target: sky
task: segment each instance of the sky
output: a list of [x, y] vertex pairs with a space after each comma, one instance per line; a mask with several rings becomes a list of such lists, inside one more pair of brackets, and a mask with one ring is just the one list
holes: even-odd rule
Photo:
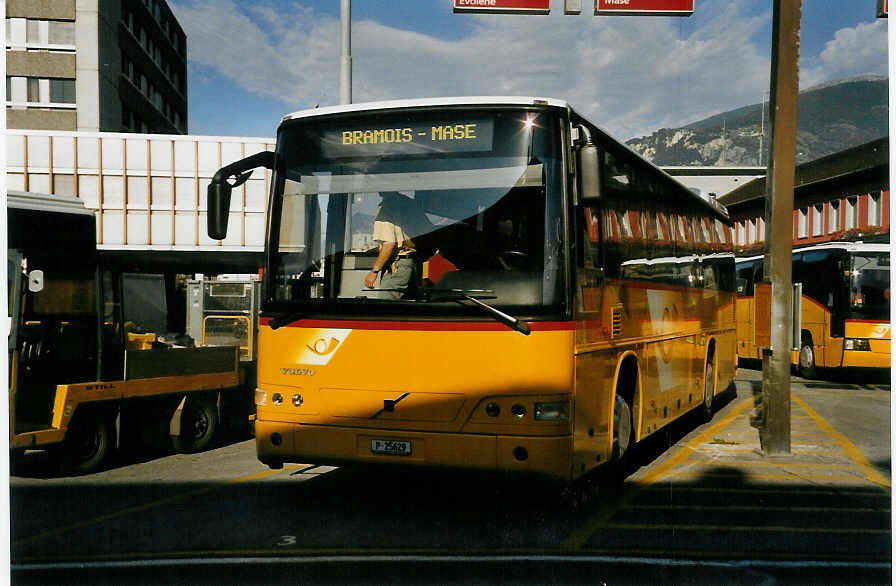
[[[353, 102], [440, 96], [505, 95], [552, 97], [569, 101], [577, 111], [622, 140], [697, 121], [714, 114], [768, 99], [773, 0], [695, 0], [695, 13], [688, 17], [594, 16], [592, 0], [583, 0], [581, 15], [564, 15], [563, 0], [551, 0], [551, 15], [496, 15], [453, 13], [451, 0], [352, 0]], [[339, 104], [340, 0], [168, 0], [187, 36], [188, 66], [189, 134], [273, 137], [282, 115], [302, 109]], [[802, 0], [800, 89], [858, 76], [887, 74], [887, 19], [876, 19], [877, 0]]]

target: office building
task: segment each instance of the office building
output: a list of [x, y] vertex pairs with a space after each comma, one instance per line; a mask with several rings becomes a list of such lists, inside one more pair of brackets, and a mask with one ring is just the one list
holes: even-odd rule
[[7, 127], [23, 129], [183, 134], [187, 132], [186, 35], [165, 0], [6, 0], [6, 89]]

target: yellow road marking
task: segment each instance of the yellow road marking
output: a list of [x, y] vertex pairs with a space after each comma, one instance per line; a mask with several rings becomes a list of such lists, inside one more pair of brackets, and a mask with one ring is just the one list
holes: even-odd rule
[[797, 395], [792, 393], [792, 398], [827, 435], [833, 439], [863, 472], [866, 479], [875, 484], [889, 488], [891, 484], [890, 480], [873, 467], [864, 455], [848, 438], [838, 431], [819, 414]]
[[282, 468], [282, 470], [268, 470], [231, 480], [211, 486], [198, 489], [113, 512], [89, 519], [68, 524], [60, 527], [12, 542], [13, 546], [27, 544], [42, 539], [59, 535], [74, 530], [138, 512], [144, 511], [158, 506], [168, 504], [211, 492], [233, 485], [260, 479], [287, 471], [293, 471], [307, 465], [299, 465]]
[[[765, 494], [787, 494], [813, 496], [844, 496], [844, 492], [840, 490], [820, 489], [816, 488], [810, 489], [793, 489], [793, 487], [772, 488], [767, 486], [747, 488], [724, 488], [725, 493], [743, 493], [760, 495]], [[848, 492], [848, 497], [873, 497], [890, 500], [889, 494], [883, 490], [854, 490], [851, 486]], [[720, 488], [688, 485], [676, 485], [675, 490], [681, 492], [719, 492]], [[661, 492], [667, 493], [669, 489], [668, 485], [662, 485], [643, 486], [642, 491]]]
[[762, 526], [712, 525], [657, 524], [642, 524], [608, 523], [603, 527], [613, 529], [644, 530], [701, 531], [782, 532], [789, 533], [822, 533], [845, 534], [890, 534], [890, 529], [839, 528], [816, 527]]
[[659, 466], [643, 477], [640, 481], [644, 484], [652, 484], [686, 459], [692, 453], [697, 451], [696, 446], [705, 443], [715, 434], [721, 429], [727, 426], [739, 416], [751, 405], [753, 401], [752, 397], [746, 399], [737, 405], [724, 417], [694, 438], [668, 459]]
[[[851, 463], [847, 464], [836, 464], [805, 462], [772, 461], [752, 460], [747, 460], [741, 459], [734, 461], [739, 469], [744, 469], [748, 470], [753, 467], [792, 468], [831, 469], [843, 469], [854, 470], [855, 466]], [[712, 460], [696, 461], [689, 464], [689, 470], [699, 467], [706, 468], [713, 468], [721, 466], [730, 466], [731, 461], [723, 459], [714, 459]]]
[[678, 510], [729, 511], [774, 511], [797, 512], [829, 512], [833, 510], [837, 512], [862, 513], [890, 513], [890, 508], [854, 507], [838, 507], [834, 510], [830, 507], [809, 507], [795, 506], [783, 507], [732, 505], [675, 505], [653, 504], [633, 504], [626, 508], [631, 509], [662, 510]]
[[669, 471], [685, 460], [693, 452], [697, 452], [695, 447], [707, 441], [743, 413], [753, 402], [752, 396], [739, 403], [724, 417], [699, 434], [664, 462], [646, 475], [643, 479], [637, 480], [638, 484], [624, 492], [623, 496], [582, 526], [570, 534], [562, 543], [562, 547], [578, 549], [582, 548], [593, 533], [604, 524], [620, 509], [624, 507], [643, 491], [648, 486], [654, 483]]
[[[832, 476], [812, 475], [798, 473], [790, 474], [752, 474], [745, 470], [743, 476], [746, 480], [795, 480], [817, 482], [821, 483], [828, 482], [846, 481], [862, 479], [861, 474]], [[690, 480], [708, 478], [716, 478], [729, 479], [738, 478], [739, 476], [735, 474], [713, 473], [707, 473], [687, 471], [680, 472], [677, 471], [669, 474], [678, 480]], [[724, 491], [724, 488], [718, 489]]]

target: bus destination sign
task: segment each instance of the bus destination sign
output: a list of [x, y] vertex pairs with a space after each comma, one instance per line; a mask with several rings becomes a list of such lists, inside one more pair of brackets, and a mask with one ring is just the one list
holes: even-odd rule
[[460, 13], [464, 12], [485, 13], [550, 14], [550, 0], [454, 0], [454, 13]]
[[690, 16], [694, 11], [694, 0], [595, 0], [595, 14], [602, 15], [612, 14], [617, 15], [648, 15], [671, 16]]
[[444, 122], [418, 123], [385, 127], [377, 126], [331, 128], [323, 132], [322, 143], [324, 154], [330, 158], [380, 155], [432, 154], [458, 152], [491, 151], [493, 144], [493, 121], [478, 119]]

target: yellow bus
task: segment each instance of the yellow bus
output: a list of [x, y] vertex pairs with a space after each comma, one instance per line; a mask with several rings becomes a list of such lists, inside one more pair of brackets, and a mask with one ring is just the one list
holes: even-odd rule
[[[711, 416], [714, 396], [730, 385], [735, 373], [734, 264], [729, 217], [723, 206], [686, 188], [579, 115], [564, 101], [532, 98], [454, 98], [359, 104], [300, 111], [282, 119], [275, 152], [260, 153], [221, 169], [209, 185], [209, 235], [224, 238], [231, 192], [258, 165], [273, 169], [260, 322], [256, 430], [258, 459], [275, 469], [290, 461], [335, 464], [384, 463], [533, 473], [568, 482], [606, 464], [623, 462], [633, 445], [689, 411], [699, 409]], [[388, 239], [375, 239], [375, 225], [386, 217], [403, 225], [402, 248], [412, 280], [393, 288], [403, 259], [380, 256]], [[393, 271], [386, 282], [371, 270]]]
[[[800, 375], [806, 378], [814, 378], [819, 368], [852, 371], [886, 370], [890, 368], [890, 341], [891, 331], [889, 306], [890, 268], [889, 245], [857, 242], [830, 242], [793, 251], [793, 282], [795, 287], [794, 330], [791, 361]], [[754, 292], [755, 284], [763, 280], [763, 256], [737, 259], [737, 352], [741, 359], [760, 360], [762, 348], [755, 343], [753, 331], [756, 310]]]

